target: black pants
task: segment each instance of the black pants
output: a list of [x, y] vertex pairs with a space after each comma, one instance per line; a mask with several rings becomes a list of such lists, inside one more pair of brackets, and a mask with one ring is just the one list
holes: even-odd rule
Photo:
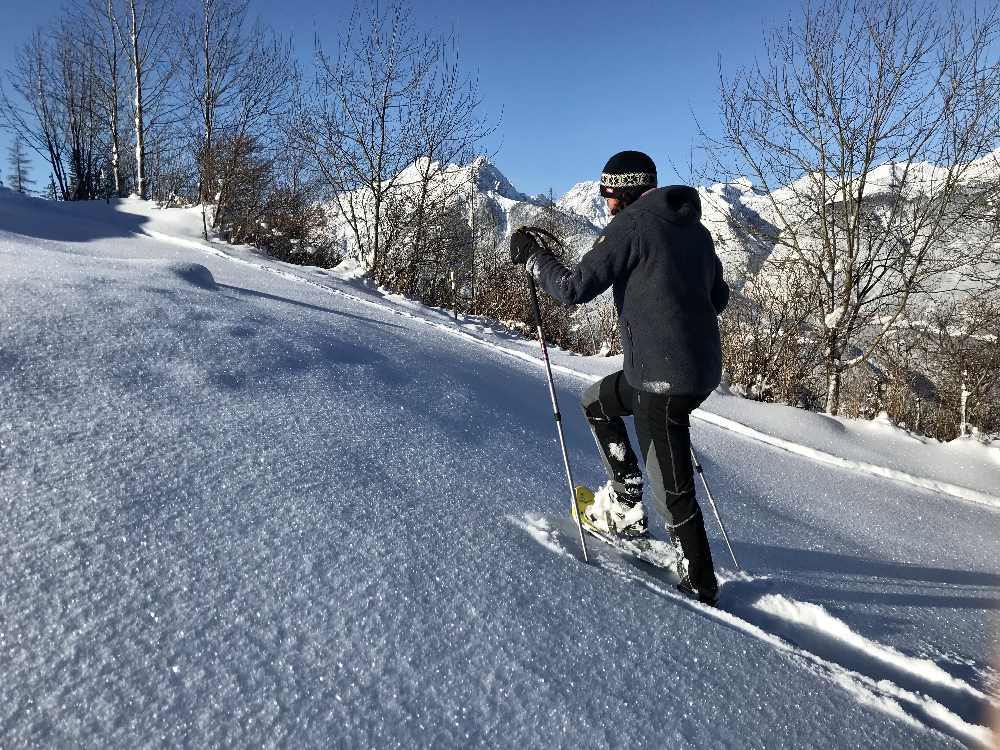
[[715, 587], [715, 578], [702, 515], [696, 497], [690, 438], [690, 415], [708, 396], [662, 395], [639, 391], [628, 384], [620, 370], [595, 383], [584, 392], [583, 406], [611, 481], [617, 493], [626, 500], [642, 499], [643, 478], [636, 455], [631, 445], [623, 417], [633, 415], [640, 450], [643, 456], [653, 504], [665, 520], [669, 530], [680, 542], [687, 558], [692, 581], [699, 589]]

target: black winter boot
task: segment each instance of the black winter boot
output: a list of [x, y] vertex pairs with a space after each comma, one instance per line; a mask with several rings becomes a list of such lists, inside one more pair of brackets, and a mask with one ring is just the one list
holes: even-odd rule
[[717, 600], [718, 584], [714, 571], [714, 567], [710, 548], [701, 511], [698, 509], [690, 519], [671, 530], [671, 535], [678, 540], [687, 562], [687, 571], [678, 585], [678, 590], [688, 595], [694, 594], [702, 602], [714, 605]]

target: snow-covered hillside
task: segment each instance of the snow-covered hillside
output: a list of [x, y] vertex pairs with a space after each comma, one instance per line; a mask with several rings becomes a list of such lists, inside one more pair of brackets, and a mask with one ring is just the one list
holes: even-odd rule
[[[348, 274], [274, 262], [248, 249], [200, 242], [197, 211], [156, 209], [145, 203], [51, 204], [0, 191], [0, 742], [3, 747], [272, 746], [307, 747], [979, 747], [993, 742], [986, 715], [1000, 705], [997, 603], [1000, 586], [1000, 461], [993, 446], [925, 443], [886, 425], [852, 422], [715, 394], [693, 420], [693, 437], [745, 573], [734, 569], [711, 522], [709, 530], [724, 582], [718, 611], [677, 597], [671, 577], [591, 544], [592, 565], [580, 562], [547, 392], [535, 346], [480, 320], [449, 316], [385, 294]], [[554, 352], [554, 364], [575, 478], [592, 485], [602, 480], [592, 438], [575, 403], [586, 384], [620, 363]]]

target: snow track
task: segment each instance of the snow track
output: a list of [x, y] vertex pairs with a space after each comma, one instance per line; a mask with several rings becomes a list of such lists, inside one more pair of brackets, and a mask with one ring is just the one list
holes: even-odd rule
[[[976, 722], [992, 707], [1000, 708], [1000, 703], [926, 659], [915, 659], [854, 632], [849, 626], [816, 604], [796, 601], [773, 591], [770, 579], [719, 570], [721, 603], [717, 609], [691, 600], [674, 590], [677, 578], [598, 543], [589, 547], [592, 564], [626, 582], [646, 589], [778, 649], [818, 675], [845, 690], [858, 701], [900, 719], [941, 732], [972, 746], [989, 746], [993, 738], [992, 731]], [[542, 546], [562, 556], [575, 557], [568, 549], [574, 538], [564, 522], [529, 513], [522, 517], [508, 516], [508, 520]]]

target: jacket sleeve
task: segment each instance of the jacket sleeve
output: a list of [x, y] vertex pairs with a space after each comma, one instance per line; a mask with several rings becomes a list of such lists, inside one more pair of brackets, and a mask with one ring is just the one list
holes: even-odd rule
[[622, 216], [611, 222], [573, 271], [550, 253], [541, 253], [534, 256], [528, 261], [528, 269], [549, 294], [563, 304], [569, 305], [589, 302], [607, 289], [618, 279], [628, 274], [636, 264], [636, 249], [633, 242], [634, 224], [630, 217]]
[[719, 258], [715, 255], [715, 278], [711, 293], [711, 300], [715, 309], [718, 314], [723, 312], [728, 304], [730, 296], [730, 289], [723, 276], [723, 268]]

